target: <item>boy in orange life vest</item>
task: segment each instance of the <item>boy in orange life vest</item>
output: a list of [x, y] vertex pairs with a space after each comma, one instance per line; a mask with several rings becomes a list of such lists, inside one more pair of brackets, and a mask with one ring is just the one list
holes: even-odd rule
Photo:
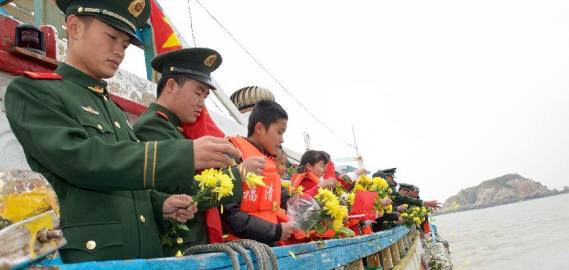
[[292, 233], [293, 225], [288, 222], [283, 209], [289, 196], [285, 189], [281, 188], [281, 179], [278, 173], [275, 158], [283, 141], [283, 135], [287, 127], [288, 116], [285, 110], [277, 103], [273, 101], [259, 101], [252, 110], [249, 118], [247, 138], [236, 136], [230, 138], [230, 142], [242, 152], [241, 160], [256, 156], [265, 157], [264, 169], [256, 173], [264, 176], [265, 187], [258, 186], [250, 189], [246, 186], [243, 187], [243, 196], [241, 204], [226, 204], [221, 218], [229, 232], [228, 240], [234, 240], [240, 238], [246, 238], [272, 245], [281, 240], [287, 240]]
[[292, 176], [291, 181], [292, 185], [296, 188], [302, 185], [304, 193], [314, 197], [317, 193], [319, 188], [334, 188], [337, 182], [335, 178], [321, 179], [324, 175], [326, 166], [330, 160], [330, 155], [324, 151], [308, 150], [302, 155], [299, 167], [300, 168], [299, 173]]

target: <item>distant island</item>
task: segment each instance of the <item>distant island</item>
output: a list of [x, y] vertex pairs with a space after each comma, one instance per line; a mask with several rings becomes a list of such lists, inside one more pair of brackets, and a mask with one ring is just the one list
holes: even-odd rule
[[445, 202], [442, 208], [436, 213], [439, 214], [458, 212], [489, 207], [532, 199], [550, 196], [565, 193], [569, 193], [569, 187], [566, 186], [563, 190], [551, 190], [546, 186], [536, 181], [524, 177], [518, 174], [509, 174], [489, 180], [483, 182], [477, 186], [467, 188], [462, 190], [456, 195], [449, 197]]

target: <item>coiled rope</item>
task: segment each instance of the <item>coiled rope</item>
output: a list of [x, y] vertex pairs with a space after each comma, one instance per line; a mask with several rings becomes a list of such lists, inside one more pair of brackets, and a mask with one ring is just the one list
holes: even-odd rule
[[218, 252], [223, 252], [227, 253], [231, 260], [232, 268], [235, 270], [240, 270], [240, 265], [237, 254], [241, 255], [248, 270], [254, 270], [252, 259], [249, 255], [248, 250], [251, 250], [256, 260], [257, 269], [262, 270], [278, 270], [278, 263], [277, 258], [272, 248], [265, 244], [249, 239], [243, 239], [224, 243], [211, 244], [194, 246], [190, 247], [183, 252], [184, 255]]

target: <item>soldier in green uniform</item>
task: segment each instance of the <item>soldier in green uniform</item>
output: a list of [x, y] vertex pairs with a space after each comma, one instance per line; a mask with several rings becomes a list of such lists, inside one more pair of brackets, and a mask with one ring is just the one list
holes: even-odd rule
[[61, 63], [54, 73], [42, 73], [26, 72], [24, 76], [14, 79], [7, 88], [5, 96], [6, 113], [12, 130], [23, 147], [29, 166], [35, 171], [43, 174], [53, 186], [59, 198], [61, 209], [61, 226], [68, 243], [60, 251], [63, 262], [162, 257], [157, 222], [167, 216], [183, 222], [192, 217], [195, 208], [187, 195], [171, 196], [150, 189], [193, 185], [193, 170], [212, 167], [227, 167], [233, 161], [224, 154], [239, 155], [239, 151], [223, 139], [209, 138], [194, 141], [178, 140], [139, 142], [123, 113], [109, 97], [104, 79], [113, 76], [124, 57], [126, 48], [132, 43], [141, 44], [134, 31], [148, 20], [150, 6], [148, 0], [57, 0], [57, 5], [66, 14], [66, 26], [69, 42], [65, 63]]
[[391, 168], [389, 169], [379, 170], [372, 176], [378, 176], [386, 179], [392, 191], [393, 204], [399, 212], [399, 206], [405, 204], [409, 204], [417, 206], [425, 206], [435, 208], [439, 208], [440, 204], [438, 201], [434, 200], [429, 201], [425, 201], [407, 196], [402, 195], [396, 190], [397, 184], [394, 179], [394, 175], [396, 171], [396, 168]]
[[[157, 100], [149, 106], [148, 110], [138, 119], [133, 128], [137, 136], [142, 140], [152, 140], [185, 139], [181, 127], [182, 123], [194, 123], [204, 107], [204, 102], [211, 90], [216, 90], [209, 74], [219, 67], [222, 61], [221, 55], [214, 50], [206, 48], [186, 48], [162, 54], [153, 59], [152, 66], [156, 71], [162, 74], [157, 86]], [[208, 234], [206, 220], [201, 210], [218, 206], [200, 203], [198, 206], [200, 210], [193, 219], [186, 223], [189, 230], [178, 229], [167, 235], [168, 239], [164, 239], [164, 254], [171, 257], [181, 250], [185, 250], [189, 246], [208, 243]], [[258, 172], [264, 167], [264, 160], [259, 157], [254, 157], [243, 162], [242, 170], [233, 167], [233, 175], [243, 177], [246, 172], [250, 170]], [[160, 190], [169, 193], [183, 193], [191, 195], [197, 194], [198, 186], [188, 187], [168, 188]], [[222, 204], [239, 202], [243, 192], [239, 186], [234, 192], [234, 197], [222, 200]]]

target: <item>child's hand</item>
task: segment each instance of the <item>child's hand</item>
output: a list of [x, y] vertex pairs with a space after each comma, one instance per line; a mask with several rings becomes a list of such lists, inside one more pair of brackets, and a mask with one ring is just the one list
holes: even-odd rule
[[288, 240], [295, 229], [295, 227], [293, 223], [291, 222], [287, 222], [285, 223], [281, 223], [281, 225], [282, 231], [280, 240]]
[[334, 178], [329, 178], [322, 181], [319, 184], [320, 187], [325, 188], [334, 188], [336, 186], [337, 182], [338, 181]]
[[251, 157], [243, 161], [240, 165], [240, 173], [243, 180], [246, 176], [248, 172], [252, 172], [258, 175], [261, 175], [263, 171], [265, 164], [265, 158], [263, 157], [258, 156], [254, 157]]

